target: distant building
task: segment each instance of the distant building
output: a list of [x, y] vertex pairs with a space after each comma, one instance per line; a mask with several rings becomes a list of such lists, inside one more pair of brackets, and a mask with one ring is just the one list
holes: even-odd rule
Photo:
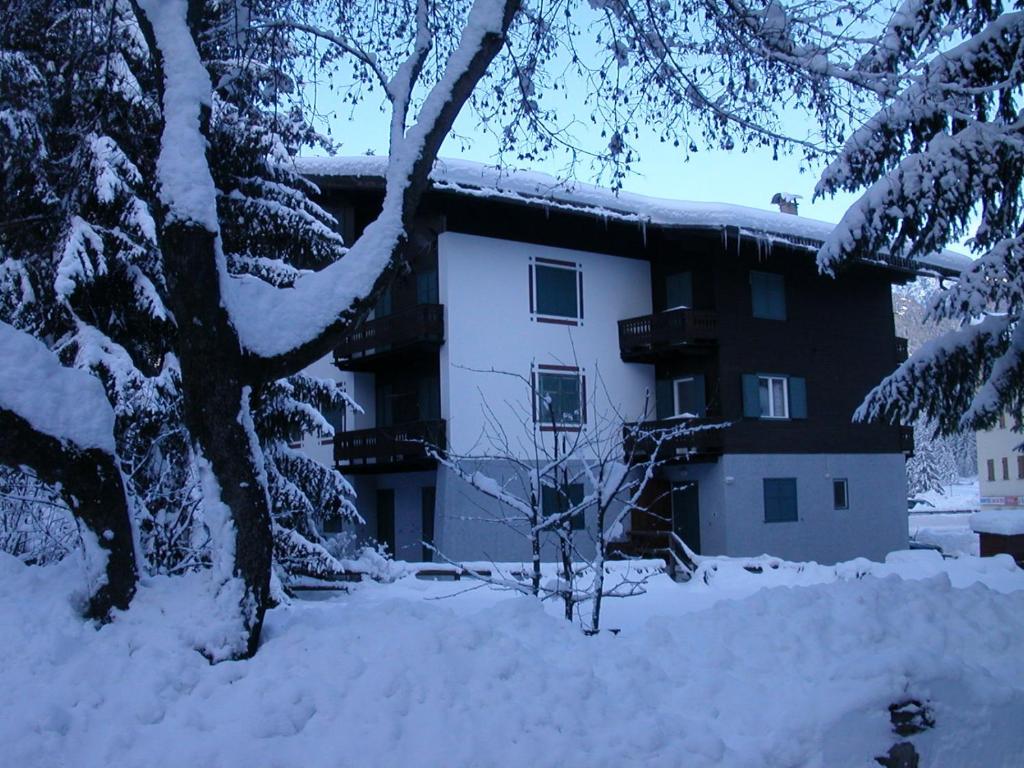
[[1024, 442], [1024, 435], [1012, 431], [1011, 423], [1002, 415], [996, 428], [977, 433], [977, 450], [981, 509], [1010, 509], [1024, 507], [1024, 454], [1016, 449]]
[[[381, 298], [371, 316], [339, 345], [333, 360], [364, 412], [351, 417], [334, 439], [333, 460], [354, 485], [369, 535], [387, 544], [399, 559], [429, 558], [424, 539], [456, 560], [518, 560], [528, 557], [525, 540], [493, 520], [487, 501], [423, 452], [424, 442], [471, 454], [482, 436], [484, 409], [522, 398], [522, 386], [513, 378], [481, 374], [493, 370], [517, 372], [564, 414], [563, 430], [584, 430], [601, 420], [587, 391], [600, 376], [608, 402], [626, 414], [641, 414], [648, 392], [656, 399], [650, 417], [668, 424], [685, 417], [731, 424], [705, 440], [691, 461], [672, 461], [660, 469], [648, 512], [633, 511], [625, 535], [638, 540], [678, 533], [699, 553], [743, 556], [767, 553], [790, 559], [832, 562], [862, 556], [877, 558], [908, 545], [905, 457], [912, 449], [912, 430], [887, 424], [852, 424], [851, 416], [868, 391], [906, 357], [906, 341], [895, 336], [890, 285], [914, 279], [921, 270], [955, 276], [963, 265], [947, 253], [919, 262], [883, 254], [848, 265], [838, 281], [819, 274], [813, 256], [833, 225], [787, 214], [729, 205], [653, 199], [580, 184], [567, 188], [540, 174], [507, 172], [465, 162], [439, 161], [418, 215], [408, 268]], [[381, 208], [385, 158], [311, 158], [299, 168], [322, 188], [321, 204], [335, 215], [347, 241], [360, 234]], [[324, 453], [326, 438], [306, 437], [310, 447]], [[514, 435], [523, 423], [512, 419], [506, 427]]]

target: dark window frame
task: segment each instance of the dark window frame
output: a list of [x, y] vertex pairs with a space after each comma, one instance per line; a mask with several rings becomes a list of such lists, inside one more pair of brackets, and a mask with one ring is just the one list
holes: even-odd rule
[[1007, 481], [1010, 479], [1009, 472], [1009, 462], [1008, 457], [1002, 457], [1001, 461], [1002, 477], [1002, 481]]
[[986, 466], [987, 464], [987, 477], [989, 482], [995, 482], [996, 479], [995, 474], [995, 464], [994, 459], [987, 459]]

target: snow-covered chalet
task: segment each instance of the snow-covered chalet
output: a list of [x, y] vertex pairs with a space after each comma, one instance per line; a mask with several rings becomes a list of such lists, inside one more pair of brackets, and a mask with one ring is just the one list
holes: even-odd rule
[[[598, 411], [602, 406], [623, 415], [642, 414], [648, 392], [656, 401], [648, 419], [668, 421], [685, 414], [728, 427], [700, 434], [695, 455], [662, 465], [646, 512], [633, 511], [622, 548], [651, 549], [673, 529], [698, 553], [740, 556], [764, 554], [829, 563], [860, 556], [876, 559], [908, 545], [905, 458], [912, 450], [912, 430], [895, 425], [852, 423], [851, 416], [868, 391], [907, 356], [906, 341], [895, 335], [890, 288], [923, 272], [954, 277], [964, 264], [948, 252], [923, 262], [885, 255], [855, 263], [833, 278], [818, 274], [815, 251], [833, 225], [792, 214], [728, 205], [655, 199], [578, 184], [568, 187], [540, 174], [504, 171], [462, 161], [438, 161], [414, 231], [415, 255], [367, 320], [315, 369], [345, 380], [364, 413], [334, 414], [335, 439], [306, 436], [303, 446], [336, 465], [353, 483], [368, 536], [386, 544], [399, 560], [431, 559], [430, 541], [451, 560], [520, 560], [528, 557], [526, 540], [495, 522], [487, 500], [426, 454], [423, 441], [462, 454], [488, 453], [495, 420], [528, 462], [528, 446], [519, 439], [532, 416], [524, 380], [557, 403], [567, 429], [586, 429], [608, 415]], [[322, 189], [321, 204], [336, 217], [349, 243], [378, 213], [383, 193], [383, 157], [302, 159], [300, 169]]]

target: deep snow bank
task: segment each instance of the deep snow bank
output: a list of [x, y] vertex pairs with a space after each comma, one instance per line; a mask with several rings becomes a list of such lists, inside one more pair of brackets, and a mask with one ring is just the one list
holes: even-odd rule
[[1024, 715], [1024, 576], [1003, 558], [946, 562], [936, 558], [897, 557], [874, 577], [862, 563], [843, 569], [770, 569], [760, 576], [722, 564], [711, 579], [680, 586], [659, 575], [646, 596], [611, 604], [609, 623], [624, 632], [587, 638], [530, 600], [456, 584], [404, 579], [392, 585], [365, 584], [348, 597], [324, 603], [296, 603], [269, 613], [265, 643], [254, 661], [209, 666], [191, 647], [204, 625], [201, 577], [153, 580], [143, 586], [132, 610], [99, 632], [77, 620], [68, 598], [77, 577], [74, 563], [34, 570], [0, 554], [0, 745], [0, 766], [244, 767], [414, 766], [867, 766], [892, 743], [886, 705], [906, 695], [932, 700], [938, 726], [915, 738], [928, 766], [1019, 765], [1024, 743], [1019, 723]]

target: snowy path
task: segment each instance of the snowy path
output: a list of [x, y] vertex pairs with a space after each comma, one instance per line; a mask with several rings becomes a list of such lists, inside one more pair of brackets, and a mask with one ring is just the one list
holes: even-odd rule
[[465, 592], [467, 582], [429, 582], [408, 578], [391, 585], [368, 584], [335, 601], [296, 603], [269, 613], [265, 644], [253, 661], [210, 666], [188, 646], [204, 625], [201, 578], [150, 581], [129, 613], [99, 633], [75, 620], [68, 598], [75, 565], [33, 570], [0, 555], [0, 655], [5, 675], [0, 694], [0, 766], [208, 767], [433, 766], [867, 766], [893, 742], [886, 706], [906, 695], [933, 700], [937, 729], [914, 738], [928, 766], [1017, 766], [1024, 751], [1024, 652], [1024, 573], [1001, 559], [944, 561], [923, 552], [882, 567], [859, 561], [834, 569], [812, 566], [753, 575], [724, 562], [708, 584], [677, 585], [658, 575], [647, 596], [611, 603], [608, 624], [624, 631], [588, 639], [529, 600], [483, 589]]

